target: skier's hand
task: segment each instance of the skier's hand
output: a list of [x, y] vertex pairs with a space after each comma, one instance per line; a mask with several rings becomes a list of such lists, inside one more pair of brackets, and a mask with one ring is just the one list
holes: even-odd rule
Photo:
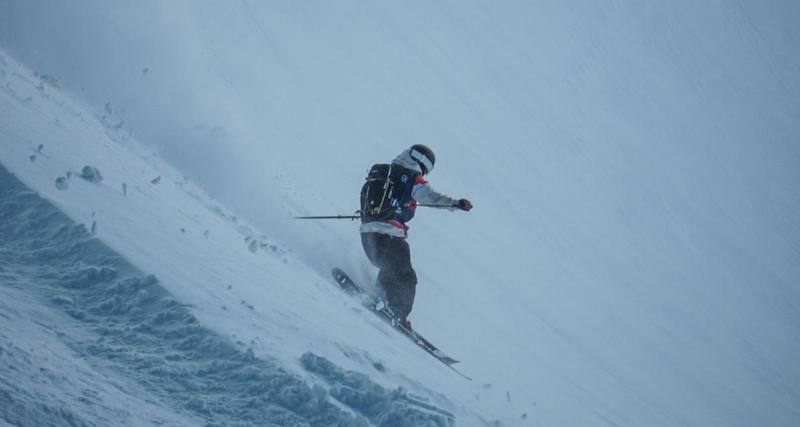
[[467, 211], [471, 210], [473, 207], [472, 203], [469, 200], [465, 199], [460, 199], [457, 204], [457, 207], [462, 210]]

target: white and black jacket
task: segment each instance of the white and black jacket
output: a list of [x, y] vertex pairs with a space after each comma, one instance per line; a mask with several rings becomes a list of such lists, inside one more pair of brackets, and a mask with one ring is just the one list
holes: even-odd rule
[[[457, 210], [458, 200], [437, 192], [422, 178], [422, 170], [418, 164], [410, 155], [410, 149], [407, 149], [393, 160], [393, 164], [396, 164], [419, 173], [412, 191], [412, 202], [415, 207], [417, 203], [425, 205], [433, 205], [437, 207], [452, 210]], [[394, 220], [388, 221], [378, 221], [363, 223], [360, 228], [360, 233], [380, 233], [398, 237], [406, 237], [406, 228], [405, 224]]]

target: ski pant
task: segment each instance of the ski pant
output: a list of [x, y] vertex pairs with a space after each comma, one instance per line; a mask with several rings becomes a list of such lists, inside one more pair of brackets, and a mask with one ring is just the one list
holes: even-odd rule
[[417, 277], [410, 260], [410, 248], [405, 238], [392, 236], [380, 233], [370, 232], [361, 234], [362, 245], [371, 263], [379, 269], [378, 280], [378, 285], [385, 291], [389, 307], [401, 320], [405, 320], [411, 311], [415, 296]]

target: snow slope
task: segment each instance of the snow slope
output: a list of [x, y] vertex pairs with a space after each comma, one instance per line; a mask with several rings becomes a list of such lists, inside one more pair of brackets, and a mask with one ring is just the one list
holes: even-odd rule
[[[134, 154], [135, 142], [116, 138], [113, 130], [106, 127], [10, 60], [2, 57], [3, 76], [8, 77], [1, 100], [4, 159], [25, 159], [13, 168], [73, 218], [87, 222], [76, 224], [2, 170], [3, 264], [4, 318], [15, 321], [4, 326], [3, 378], [4, 420], [18, 425], [110, 425], [118, 418], [122, 424], [323, 425], [450, 425], [455, 415], [437, 404], [453, 408], [454, 404], [402, 374], [409, 362], [426, 366], [435, 382], [453, 378], [431, 366], [429, 357], [343, 296], [332, 282], [301, 266], [287, 250], [252, 232], [157, 160], [145, 160]], [[380, 382], [333, 364], [323, 354], [330, 354], [377, 377]], [[98, 169], [103, 179], [94, 182], [82, 171], [82, 161]], [[358, 342], [369, 342], [366, 347], [353, 347], [350, 332], [364, 329]], [[128, 260], [156, 275], [146, 275], [116, 253], [125, 253]], [[101, 396], [102, 387], [119, 389], [116, 395]], [[42, 345], [53, 354], [38, 355], [36, 349]], [[65, 367], [74, 365], [83, 368], [72, 375]], [[144, 403], [131, 408], [128, 396]], [[390, 359], [379, 356], [391, 348]], [[395, 365], [391, 359], [409, 358]], [[61, 386], [68, 391], [53, 394]]]
[[[0, 234], [3, 238], [3, 302], [0, 313], [4, 320], [2, 380], [3, 419], [16, 425], [113, 425], [118, 423], [144, 425], [248, 424], [252, 425], [369, 425], [368, 420], [378, 424], [447, 425], [453, 416], [399, 390], [387, 390], [361, 374], [345, 371], [321, 356], [307, 352], [300, 359], [304, 368], [327, 382], [332, 387], [312, 386], [279, 366], [272, 358], [256, 358], [251, 346], [245, 351], [201, 326], [185, 306], [170, 296], [153, 276], [143, 276], [92, 235], [30, 191], [4, 169], [0, 171], [3, 194], [0, 215], [4, 220]], [[333, 397], [347, 407], [350, 412], [333, 404]]]
[[[0, 40], [9, 53], [39, 72], [34, 76], [5, 57], [1, 163], [79, 223], [96, 224], [96, 235], [140, 270], [152, 275], [204, 325], [300, 372], [296, 360], [309, 349], [346, 369], [369, 373], [375, 381], [416, 391], [466, 425], [497, 419], [512, 425], [793, 425], [798, 423], [800, 267], [800, 176], [800, 64], [797, 2], [413, 2], [393, 3], [140, 2], [122, 3], [7, 1], [0, 7]], [[351, 213], [364, 170], [416, 141], [432, 145], [440, 161], [430, 179], [438, 190], [472, 199], [477, 207], [470, 214], [423, 211], [411, 225], [412, 257], [421, 279], [412, 322], [459, 359], [475, 384], [464, 384], [360, 313], [329, 288], [327, 269], [341, 264], [366, 283], [373, 272], [362, 256], [354, 223], [295, 223], [287, 218], [294, 213]], [[69, 179], [69, 191], [58, 191], [53, 180], [88, 163], [99, 167], [105, 179], [100, 187]], [[138, 147], [139, 139], [159, 155]]]

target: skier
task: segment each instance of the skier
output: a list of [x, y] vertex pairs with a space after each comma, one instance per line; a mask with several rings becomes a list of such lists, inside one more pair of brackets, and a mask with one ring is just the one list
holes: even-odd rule
[[416, 144], [405, 150], [393, 160], [392, 164], [377, 164], [372, 166], [361, 191], [360, 229], [362, 244], [370, 262], [379, 269], [378, 285], [385, 292], [388, 306], [399, 323], [411, 330], [410, 323], [407, 318], [412, 309], [417, 283], [417, 277], [410, 260], [410, 249], [406, 240], [408, 229], [406, 223], [413, 218], [418, 203], [423, 205], [451, 210], [470, 211], [473, 206], [468, 199], [455, 199], [434, 191], [423, 177], [431, 172], [435, 163], [435, 156], [429, 148], [421, 144]]

